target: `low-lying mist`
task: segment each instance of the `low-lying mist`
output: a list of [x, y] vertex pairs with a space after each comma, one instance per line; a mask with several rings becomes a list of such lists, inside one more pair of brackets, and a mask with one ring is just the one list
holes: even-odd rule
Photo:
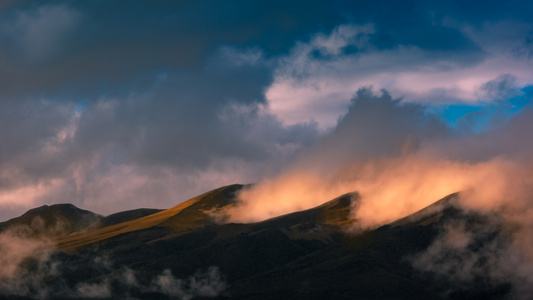
[[[165, 297], [181, 299], [191, 299], [199, 297], [215, 297], [227, 288], [224, 276], [216, 266], [212, 266], [206, 270], [200, 269], [186, 277], [175, 277], [170, 269], [132, 269], [125, 265], [118, 263], [106, 254], [98, 253], [98, 246], [86, 251], [83, 255], [68, 255], [61, 252], [56, 246], [54, 238], [72, 231], [74, 225], [57, 218], [51, 226], [46, 227], [43, 219], [39, 216], [35, 216], [26, 224], [17, 224], [0, 228], [0, 297], [19, 297], [25, 299], [133, 299], [137, 296], [150, 297]], [[89, 227], [81, 230], [90, 230], [90, 224]], [[87, 216], [78, 216], [80, 219]]]
[[204, 270], [200, 269], [186, 278], [175, 277], [170, 269], [165, 269], [158, 273], [151, 275], [139, 270], [134, 270], [115, 262], [107, 256], [97, 255], [91, 256], [82, 263], [76, 262], [80, 257], [72, 258], [56, 249], [50, 239], [42, 236], [32, 237], [22, 234], [29, 229], [17, 228], [0, 233], [0, 262], [2, 266], [0, 270], [0, 297], [11, 297], [27, 299], [132, 299], [138, 296], [168, 297], [174, 299], [191, 299], [201, 297], [215, 297], [224, 291], [227, 287], [224, 276], [216, 265]]

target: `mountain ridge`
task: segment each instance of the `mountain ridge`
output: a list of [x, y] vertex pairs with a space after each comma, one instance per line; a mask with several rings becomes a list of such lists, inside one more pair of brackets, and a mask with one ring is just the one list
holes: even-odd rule
[[[218, 203], [210, 198], [213, 194], [228, 192], [228, 190], [235, 192], [236, 188], [242, 188], [244, 185], [230, 185], [199, 195], [173, 207], [162, 211], [135, 219], [88, 231], [59, 238], [56, 242], [59, 249], [68, 253], [75, 253], [78, 248], [94, 243], [102, 241], [118, 235], [150, 228], [157, 226], [168, 228], [176, 232], [183, 232], [195, 226], [211, 224], [210, 216], [204, 212], [197, 210], [188, 211], [187, 208], [192, 207], [200, 201], [201, 208], [206, 210], [217, 207]], [[172, 218], [179, 214], [181, 218]], [[205, 203], [201, 200], [207, 200]]]
[[[485, 226], [500, 219], [479, 213], [461, 209], [458, 201], [460, 194], [451, 194], [408, 216], [375, 228], [359, 228], [352, 211], [361, 201], [358, 193], [347, 193], [313, 208], [253, 223], [220, 222], [211, 214], [236, 204], [236, 195], [245, 185], [230, 185], [210, 191], [163, 211], [127, 211], [121, 216], [128, 220], [103, 227], [94, 227], [54, 238], [58, 249], [44, 260], [37, 258], [19, 266], [19, 272], [32, 280], [28, 284], [40, 283], [28, 290], [40, 291], [38, 286], [48, 286], [47, 298], [94, 298], [80, 294], [80, 286], [100, 288], [108, 292], [100, 298], [167, 299], [187, 295], [187, 299], [211, 296], [222, 299], [328, 299], [457, 299], [500, 298], [511, 293], [508, 283], [492, 282], [487, 275], [477, 275], [476, 280], [463, 283], [417, 267], [415, 258], [423, 255], [440, 240], [449, 224], [467, 224], [466, 229], [484, 233], [475, 241], [476, 249], [485, 244], [491, 245], [496, 237], [504, 247], [506, 234], [502, 226]], [[42, 298], [43, 291], [25, 294], [20, 299]], [[217, 292], [204, 294], [193, 286], [204, 283], [203, 288]], [[174, 284], [179, 291], [166, 289], [160, 280]], [[129, 220], [136, 212], [143, 216]], [[54, 265], [54, 273], [44, 267]], [[0, 295], [2, 295], [2, 278], [0, 278]], [[479, 228], [492, 228], [490, 233]]]

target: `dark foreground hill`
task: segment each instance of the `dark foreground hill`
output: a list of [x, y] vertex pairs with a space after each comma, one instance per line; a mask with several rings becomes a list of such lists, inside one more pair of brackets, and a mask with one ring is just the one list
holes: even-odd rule
[[[451, 195], [415, 214], [372, 230], [355, 229], [358, 221], [350, 219], [350, 208], [359, 200], [356, 193], [343, 195], [315, 208], [251, 224], [219, 223], [216, 214], [235, 204], [235, 193], [242, 189], [243, 185], [232, 185], [203, 194], [168, 210], [160, 211], [141, 211], [116, 216], [106, 223], [99, 219], [100, 225], [86, 227], [82, 230], [57, 237], [54, 243], [57, 250], [46, 255], [27, 257], [18, 267], [15, 276], [0, 278], [0, 293], [6, 298], [40, 298], [177, 299], [208, 298], [233, 299], [497, 299], [512, 295], [512, 284], [504, 280], [494, 280], [488, 272], [476, 272], [468, 276], [458, 276], [464, 269], [443, 268], [448, 265], [460, 265], [472, 260], [473, 253], [478, 260], [472, 266], [482, 271], [490, 268], [489, 262], [493, 254], [505, 250], [509, 240], [505, 227], [497, 215], [485, 215], [461, 209], [456, 203], [457, 195]], [[435, 250], [450, 227], [457, 225], [469, 233], [470, 239], [464, 243], [468, 255], [452, 247]]]

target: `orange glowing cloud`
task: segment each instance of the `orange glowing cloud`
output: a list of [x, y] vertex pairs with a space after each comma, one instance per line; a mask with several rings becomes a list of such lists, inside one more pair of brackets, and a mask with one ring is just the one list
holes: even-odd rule
[[257, 221], [316, 206], [349, 192], [358, 192], [360, 197], [357, 206], [353, 210], [353, 218], [357, 219], [359, 226], [370, 227], [381, 225], [409, 215], [452, 193], [462, 192], [462, 203], [466, 208], [487, 211], [509, 207], [518, 208], [533, 207], [533, 201], [527, 201], [533, 193], [533, 172], [531, 155], [533, 148], [527, 128], [531, 128], [531, 111], [518, 115], [504, 127], [478, 134], [456, 136], [452, 134], [417, 105], [401, 103], [393, 99], [386, 93], [376, 97], [370, 90], [361, 90], [354, 99], [347, 115], [340, 120], [334, 131], [324, 136], [314, 148], [304, 153], [281, 174], [266, 179], [239, 194], [240, 204], [228, 211], [231, 220], [237, 222]]
[[247, 190], [240, 193], [241, 204], [229, 211], [232, 220], [238, 222], [258, 221], [319, 205], [340, 195], [350, 192], [359, 192], [361, 202], [353, 212], [353, 217], [358, 220], [359, 226], [365, 227], [382, 225], [413, 213], [452, 193], [464, 191], [464, 205], [470, 208], [490, 210], [501, 206], [511, 198], [519, 198], [526, 188], [522, 183], [525, 170], [511, 161], [500, 159], [494, 159], [486, 162], [470, 163], [440, 159], [434, 157], [411, 154], [395, 158], [380, 159], [362, 164], [355, 164], [338, 169], [337, 173], [328, 175], [308, 170], [292, 170], [275, 178], [268, 179]]

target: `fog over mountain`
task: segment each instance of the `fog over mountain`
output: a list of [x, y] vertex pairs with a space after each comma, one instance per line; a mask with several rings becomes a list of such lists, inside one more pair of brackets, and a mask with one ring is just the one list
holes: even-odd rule
[[[304, 299], [322, 299], [327, 296], [343, 299], [370, 299], [383, 298], [406, 299], [459, 299], [500, 298], [528, 299], [531, 294], [531, 258], [527, 242], [531, 226], [521, 218], [522, 214], [507, 207], [489, 211], [468, 207], [469, 193], [454, 193], [415, 213], [382, 226], [366, 227], [365, 218], [359, 218], [356, 212], [364, 199], [359, 193], [347, 193], [316, 207], [253, 223], [230, 223], [226, 217], [231, 208], [239, 205], [238, 194], [251, 186], [230, 185], [200, 195], [167, 210], [150, 212], [140, 218], [138, 210], [122, 212], [123, 221], [102, 226], [102, 217], [66, 204], [38, 208], [0, 225], [2, 268], [0, 275], [0, 293], [4, 299], [113, 299], [122, 298], [151, 299], [272, 299], [279, 298]], [[54, 230], [43, 231], [43, 222], [54, 225]], [[82, 226], [79, 220], [93, 220]], [[57, 230], [76, 227], [77, 231]]]

